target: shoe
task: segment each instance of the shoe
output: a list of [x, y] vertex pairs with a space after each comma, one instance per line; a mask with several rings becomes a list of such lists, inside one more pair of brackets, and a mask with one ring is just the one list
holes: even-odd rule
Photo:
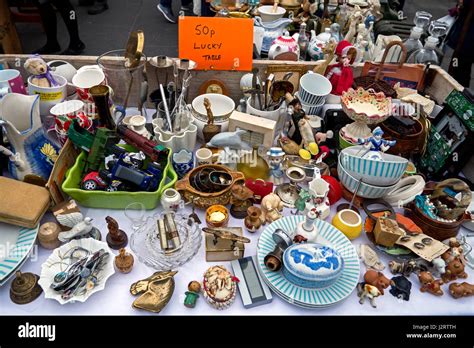
[[157, 7], [157, 8], [163, 15], [168, 22], [172, 23], [176, 23], [172, 9], [161, 5], [162, 4], [158, 4]]
[[32, 54], [40, 54], [38, 55], [47, 54], [53, 54], [58, 52], [62, 49], [61, 48], [58, 42], [54, 44], [47, 44], [40, 48], [32, 52]]
[[104, 12], [109, 8], [107, 3], [96, 3], [93, 7], [88, 10], [88, 14], [91, 15], [95, 15], [100, 14]]
[[94, 4], [94, 0], [79, 0], [78, 5], [81, 6], [92, 6]]
[[194, 14], [194, 9], [192, 4], [184, 6], [181, 6], [180, 11], [186, 12], [187, 13]]
[[81, 40], [77, 45], [69, 46], [66, 50], [61, 53], [61, 55], [80, 55], [85, 49], [85, 45]]

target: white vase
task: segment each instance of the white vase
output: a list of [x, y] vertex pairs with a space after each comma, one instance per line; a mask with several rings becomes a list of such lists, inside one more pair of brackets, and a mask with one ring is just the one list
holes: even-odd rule
[[[39, 95], [33, 95], [29, 96], [15, 93], [11, 93], [4, 96], [0, 101], [0, 122], [4, 129], [12, 150], [16, 158], [14, 163], [10, 157], [8, 168], [11, 176], [18, 180], [22, 180], [28, 175], [33, 175], [38, 176], [47, 181], [59, 152], [57, 146], [47, 139], [40, 121]], [[15, 162], [22, 162], [21, 166], [15, 165]]]
[[161, 204], [164, 211], [172, 211], [177, 212], [178, 209], [183, 207], [184, 202], [183, 201], [179, 192], [172, 188], [169, 188], [164, 191], [161, 198]]

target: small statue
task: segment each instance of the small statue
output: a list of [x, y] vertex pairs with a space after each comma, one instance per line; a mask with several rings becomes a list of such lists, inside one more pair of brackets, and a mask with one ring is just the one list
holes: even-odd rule
[[384, 273], [373, 270], [367, 270], [367, 271], [364, 276], [364, 279], [366, 283], [376, 287], [380, 292], [381, 295], [384, 295], [384, 289], [389, 288], [387, 287], [393, 283], [386, 277], [385, 278]]
[[188, 308], [194, 308], [199, 297], [199, 294], [201, 290], [201, 286], [199, 282], [197, 281], [191, 281], [188, 285], [188, 291], [185, 292], [186, 296], [184, 301], [184, 305]]
[[306, 118], [303, 118], [298, 121], [298, 125], [300, 133], [302, 137], [302, 144], [301, 144], [304, 148], [308, 147], [310, 143], [315, 143], [315, 139], [312, 128], [309, 122]]
[[302, 140], [302, 136], [299, 129], [298, 125], [300, 120], [306, 118], [306, 114], [304, 110], [300, 101], [295, 97], [293, 97], [288, 99], [288, 113], [291, 117], [291, 125], [290, 127], [293, 131], [291, 135], [289, 135], [290, 139], [297, 144], [301, 144]]
[[399, 276], [393, 277], [391, 280], [391, 288], [389, 291], [393, 296], [406, 301], [409, 301], [411, 290], [412, 285], [410, 281], [405, 277], [401, 275]]
[[249, 144], [242, 140], [241, 137], [243, 134], [247, 134], [245, 130], [237, 130], [233, 132], [221, 132], [215, 135], [207, 142], [206, 146], [214, 148], [225, 148], [226, 152], [230, 152], [230, 149], [250, 151], [252, 148]]
[[280, 146], [287, 155], [298, 155], [301, 148], [298, 144], [286, 136], [282, 135], [279, 139], [279, 144]]
[[410, 260], [406, 262], [402, 262], [400, 263], [396, 261], [393, 260], [389, 262], [389, 268], [392, 274], [401, 274], [407, 277], [409, 277], [411, 273], [415, 272], [419, 270], [417, 263], [415, 260]]
[[382, 137], [384, 133], [382, 129], [378, 126], [372, 131], [372, 136], [366, 139], [358, 139], [358, 143], [361, 145], [365, 145], [370, 151], [376, 151], [376, 152], [380, 151], [384, 152], [388, 150], [389, 148], [394, 146], [397, 142], [395, 140], [389, 141], [382, 138]]
[[474, 294], [474, 284], [470, 284], [466, 282], [462, 282], [464, 283], [451, 283], [449, 286], [449, 292], [453, 298], [457, 299], [463, 297], [473, 296]]
[[[445, 272], [441, 276], [444, 283], [447, 283], [451, 281], [456, 280], [460, 278], [464, 279], [468, 277], [468, 274], [464, 271], [465, 267], [460, 258], [454, 258], [452, 261], [448, 262], [446, 268]], [[443, 257], [446, 253], [441, 256]]]
[[132, 270], [134, 262], [134, 258], [131, 254], [126, 252], [125, 248], [121, 248], [119, 251], [119, 256], [118, 254], [115, 258], [115, 265], [118, 270], [122, 273], [128, 273]]
[[34, 55], [33, 57], [29, 58], [25, 61], [24, 66], [25, 70], [29, 72], [32, 76], [31, 81], [32, 84], [39, 87], [54, 87], [59, 86], [59, 84], [51, 73], [51, 69], [47, 63], [43, 59], [43, 58], [38, 55]]
[[267, 152], [267, 156], [269, 156], [270, 180], [272, 182], [276, 185], [282, 184], [284, 180], [283, 163], [282, 164], [285, 154], [280, 147], [273, 147]]
[[241, 184], [234, 184], [231, 189], [231, 207], [230, 211], [231, 215], [235, 218], [241, 219], [247, 217], [247, 209], [253, 205], [252, 201], [254, 194], [252, 190]]
[[141, 309], [155, 313], [159, 313], [167, 304], [171, 298], [175, 287], [174, 276], [178, 271], [158, 271], [148, 278], [138, 281], [132, 284], [130, 289], [130, 293], [135, 296], [140, 295], [132, 304], [133, 308]]
[[266, 222], [270, 223], [282, 217], [281, 211], [283, 210], [284, 205], [279, 196], [274, 193], [270, 193], [263, 198], [261, 204], [261, 208], [264, 214]]
[[375, 302], [375, 298], [380, 297], [381, 293], [378, 288], [369, 284], [362, 282], [357, 284], [357, 296], [360, 298], [359, 303], [362, 305], [365, 301], [366, 298], [368, 298], [372, 307], [375, 308], [377, 307]]
[[101, 234], [99, 230], [92, 225], [93, 219], [88, 217], [83, 217], [82, 213], [78, 212], [75, 212], [67, 214], [60, 214], [56, 216], [57, 219], [60, 224], [67, 227], [70, 227], [71, 229], [67, 231], [59, 233], [58, 238], [60, 241], [64, 243], [74, 239], [88, 238], [91, 237], [97, 240], [101, 240]]
[[442, 283], [443, 285], [443, 280], [435, 280], [433, 276], [430, 272], [425, 271], [420, 273], [418, 276], [421, 286], [420, 291], [423, 292], [428, 292], [434, 295], [439, 296], [443, 295], [444, 293], [442, 289], [441, 288]]
[[113, 249], [116, 250], [123, 248], [128, 244], [128, 236], [124, 231], [120, 229], [117, 221], [108, 215], [105, 219], [107, 223], [108, 233], [106, 237], [107, 244]]
[[337, 63], [328, 66], [325, 76], [328, 78], [332, 86], [331, 94], [339, 95], [351, 88], [353, 83], [353, 74], [351, 66], [355, 61], [357, 54], [357, 49], [349, 42], [345, 40], [341, 40], [336, 47]]
[[203, 128], [203, 135], [205, 142], [209, 142], [216, 134], [220, 133], [221, 129], [221, 125], [215, 125], [214, 122], [214, 118], [213, 113], [211, 109], [211, 104], [209, 99], [208, 98], [204, 98], [204, 102], [203, 103], [207, 113], [207, 123]]

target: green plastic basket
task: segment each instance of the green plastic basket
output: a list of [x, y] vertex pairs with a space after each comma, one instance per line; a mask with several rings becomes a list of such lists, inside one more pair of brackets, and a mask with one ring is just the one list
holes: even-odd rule
[[[77, 158], [74, 166], [69, 169], [66, 175], [66, 178], [62, 185], [62, 190], [82, 206], [94, 208], [120, 209], [124, 209], [130, 204], [136, 202], [142, 203], [146, 209], [153, 209], [158, 206], [162, 193], [168, 188], [173, 187], [177, 179], [177, 175], [174, 170], [171, 161], [172, 152], [170, 149], [167, 164], [164, 170], [163, 177], [157, 190], [153, 192], [131, 192], [117, 191], [113, 192], [101, 191], [89, 191], [81, 189], [80, 186], [83, 176], [83, 171], [86, 159], [86, 153], [82, 152]], [[119, 145], [128, 151], [137, 151], [132, 145]]]

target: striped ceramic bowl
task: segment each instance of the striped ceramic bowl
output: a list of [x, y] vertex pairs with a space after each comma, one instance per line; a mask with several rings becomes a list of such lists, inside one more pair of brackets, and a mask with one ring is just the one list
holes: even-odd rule
[[299, 96], [302, 104], [311, 105], [321, 105], [325, 103], [326, 98], [330, 93], [332, 89], [332, 86], [329, 80], [325, 77], [319, 74], [308, 72], [300, 78], [299, 85]]
[[[374, 199], [383, 197], [397, 185], [395, 184], [388, 186], [378, 186], [367, 184], [364, 182], [362, 182], [357, 192], [357, 195], [364, 198]], [[341, 162], [341, 157], [340, 155], [337, 168], [339, 179], [343, 186], [347, 189], [352, 193], [356, 192], [359, 182], [359, 180], [350, 175], [347, 171], [343, 166]], [[362, 179], [365, 180], [365, 178]]]
[[381, 152], [377, 153], [382, 157], [382, 160], [367, 158], [362, 158], [365, 153], [367, 153], [367, 148], [360, 146], [353, 146], [343, 149], [340, 154], [341, 162], [346, 172], [357, 180], [361, 178], [363, 179], [364, 183], [379, 186], [389, 186], [397, 183], [406, 171], [408, 164], [408, 160], [402, 157], [388, 154]]
[[319, 116], [322, 109], [325, 103], [326, 102], [323, 102], [319, 105], [312, 105], [306, 104], [303, 102], [301, 100], [299, 96], [298, 92], [296, 92], [295, 95], [298, 99], [300, 99], [302, 107], [306, 114], [307, 115], [314, 115]]

